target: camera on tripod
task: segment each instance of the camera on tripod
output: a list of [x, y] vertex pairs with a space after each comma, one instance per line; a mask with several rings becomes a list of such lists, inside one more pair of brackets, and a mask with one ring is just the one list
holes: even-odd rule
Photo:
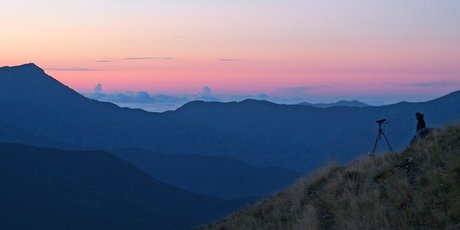
[[384, 119], [380, 119], [382, 120], [377, 120], [376, 123], [378, 123], [380, 125], [388, 123], [389, 122], [385, 122], [388, 120]]
[[376, 122], [379, 126], [379, 130], [372, 150], [369, 154], [369, 156], [374, 157], [376, 152], [377, 147], [379, 140], [383, 137], [391, 152], [394, 152], [388, 140], [382, 127], [384, 124], [388, 124], [387, 120], [385, 119], [381, 119], [376, 121]]

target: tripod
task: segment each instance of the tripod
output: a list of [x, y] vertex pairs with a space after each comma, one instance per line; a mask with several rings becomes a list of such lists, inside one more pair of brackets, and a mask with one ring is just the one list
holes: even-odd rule
[[375, 152], [379, 141], [382, 137], [383, 136], [388, 146], [392, 153], [394, 153], [394, 152], [385, 134], [383, 129], [382, 128], [383, 125], [386, 124], [386, 119], [382, 119], [382, 120], [375, 121], [378, 123], [379, 127], [379, 129], [377, 137], [372, 150], [370, 154], [371, 156], [375, 156]]

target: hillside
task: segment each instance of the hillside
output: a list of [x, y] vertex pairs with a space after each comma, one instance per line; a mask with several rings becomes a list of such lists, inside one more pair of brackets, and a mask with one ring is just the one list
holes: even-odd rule
[[238, 206], [238, 202], [226, 201], [208, 196], [194, 194], [160, 182], [128, 163], [115, 157], [109, 153], [98, 151], [71, 151], [33, 147], [24, 145], [0, 143], [0, 229], [184, 229], [191, 226], [204, 223], [221, 217]]
[[222, 221], [213, 224], [203, 229], [333, 229], [337, 228], [358, 229], [458, 229], [460, 222], [460, 126], [452, 126], [432, 135], [409, 147], [400, 154], [389, 154], [375, 158], [367, 158], [356, 161], [345, 167], [341, 167], [333, 165], [323, 168], [298, 182], [288, 189], [253, 207], [239, 212]]
[[250, 197], [258, 198], [272, 194], [285, 188], [299, 178], [303, 174], [283, 168], [275, 167], [263, 168], [253, 166], [229, 157], [214, 157], [198, 155], [169, 155], [159, 154], [144, 150], [138, 149], [119, 149], [110, 151], [120, 158], [130, 162], [153, 177], [161, 181], [195, 193], [206, 194], [226, 199], [242, 199]]

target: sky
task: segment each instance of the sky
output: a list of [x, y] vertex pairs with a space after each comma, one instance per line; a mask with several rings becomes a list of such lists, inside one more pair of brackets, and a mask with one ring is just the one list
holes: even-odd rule
[[11, 66], [33, 62], [43, 68], [50, 75], [79, 92], [93, 92], [97, 84], [103, 86], [104, 92], [148, 92], [152, 94], [184, 95], [201, 93], [205, 86], [220, 95], [268, 95], [279, 98], [297, 98], [314, 102], [348, 99], [360, 99], [367, 102], [386, 103], [403, 100], [418, 101], [440, 96], [460, 89], [460, 1], [456, 0], [323, 0], [319, 1], [301, 0], [177, 0], [160, 1], [152, 0], [40, 0], [2, 1], [0, 12], [0, 66]]

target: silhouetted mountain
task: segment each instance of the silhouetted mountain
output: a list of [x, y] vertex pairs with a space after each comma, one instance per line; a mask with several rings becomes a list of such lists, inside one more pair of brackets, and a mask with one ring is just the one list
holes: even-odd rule
[[321, 108], [340, 107], [340, 106], [345, 107], [365, 107], [370, 106], [367, 104], [356, 100], [348, 101], [343, 100], [333, 103], [314, 103], [304, 102], [297, 104], [300, 105], [311, 106]]
[[432, 127], [460, 121], [460, 92], [456, 92], [432, 101], [421, 103], [411, 103], [405, 102], [386, 106], [357, 108], [353, 107], [333, 107], [324, 109], [297, 105], [280, 105], [264, 101], [246, 100], [238, 103], [200, 102], [191, 102], [175, 111], [162, 113], [149, 113], [141, 110], [123, 109], [109, 103], [103, 103], [85, 98], [67, 87], [54, 80], [33, 64], [16, 67], [4, 67], [0, 69], [0, 134], [0, 140], [28, 143], [38, 145], [109, 149], [124, 148], [141, 148], [160, 153], [181, 155], [196, 154], [211, 156], [229, 156], [256, 166], [279, 166], [299, 170], [310, 170], [330, 161], [346, 162], [355, 158], [357, 154], [367, 154], [372, 147], [377, 133], [376, 119], [386, 118], [391, 122], [386, 127], [386, 133], [394, 149], [400, 149], [411, 139], [415, 132], [415, 112], [419, 111], [425, 114], [427, 125]]
[[89, 152], [40, 148], [14, 144], [0, 144], [0, 229], [184, 229], [219, 217], [236, 208], [237, 204], [206, 196], [193, 194], [159, 182], [133, 166], [109, 153], [97, 151]]
[[263, 168], [255, 167], [229, 157], [212, 157], [196, 155], [188, 155], [178, 156], [158, 154], [149, 151], [138, 149], [120, 149], [110, 151], [117, 156], [133, 164], [151, 175], [155, 178], [161, 181], [193, 192], [212, 195], [228, 199], [233, 199], [253, 197], [259, 197], [269, 195], [284, 188], [296, 180], [301, 174], [293, 171], [277, 167]]
[[[97, 143], [105, 143], [109, 145], [117, 141], [116, 135], [109, 134], [119, 130], [115, 125], [129, 127], [122, 116], [128, 109], [123, 109], [110, 103], [104, 103], [86, 98], [49, 76], [41, 69], [33, 64], [26, 64], [21, 66], [0, 68], [0, 115], [0, 140], [50, 146], [81, 147], [88, 147], [101, 146]], [[138, 120], [152, 115], [144, 111], [129, 109], [130, 117], [135, 119], [129, 123], [134, 123]], [[125, 140], [125, 136], [118, 139]]]
[[194, 102], [187, 104], [170, 115], [198, 123], [206, 127], [211, 127], [233, 133], [237, 137], [245, 137], [244, 141], [234, 140], [235, 144], [224, 149], [219, 152], [228, 150], [227, 154], [244, 161], [261, 165], [276, 165], [300, 169], [311, 169], [330, 161], [346, 162], [356, 157], [356, 154], [364, 155], [370, 151], [377, 135], [378, 127], [375, 121], [382, 118], [387, 118], [390, 122], [386, 127], [386, 133], [394, 149], [401, 149], [414, 136], [416, 123], [414, 115], [416, 111], [424, 112], [429, 127], [438, 127], [443, 125], [460, 121], [460, 92], [456, 92], [435, 100], [422, 103], [412, 103], [404, 102], [392, 105], [376, 107], [371, 106], [362, 108], [346, 107], [333, 107], [325, 109], [303, 106], [279, 105], [263, 101], [248, 100], [237, 103], [216, 103]]

